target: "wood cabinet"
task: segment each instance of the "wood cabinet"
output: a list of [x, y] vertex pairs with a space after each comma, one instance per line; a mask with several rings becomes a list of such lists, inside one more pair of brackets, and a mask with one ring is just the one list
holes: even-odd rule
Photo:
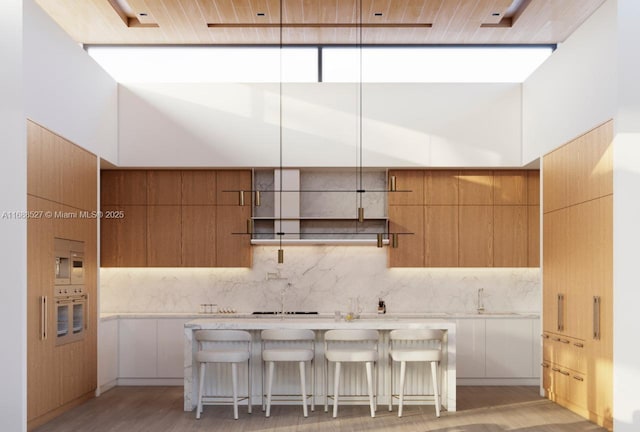
[[[27, 416], [28, 429], [32, 429], [93, 396], [97, 380], [96, 340], [97, 294], [97, 220], [92, 213], [97, 211], [97, 157], [33, 122], [28, 121], [28, 172], [27, 209], [34, 215], [27, 220]], [[84, 337], [74, 342], [61, 345], [56, 345], [57, 331], [54, 295], [54, 241], [55, 237], [84, 241], [84, 290], [87, 296]]]
[[395, 177], [397, 192], [391, 192], [388, 196], [388, 202], [390, 206], [409, 205], [424, 205], [424, 182], [425, 174], [424, 170], [389, 170], [389, 177]]
[[[109, 219], [103, 218], [101, 230], [101, 266], [109, 267], [251, 267], [251, 249], [248, 237], [231, 233], [246, 231], [246, 220], [251, 217], [250, 197], [251, 183], [251, 172], [247, 170], [217, 171], [213, 170], [150, 170], [118, 171], [103, 171], [101, 189], [104, 196], [103, 213], [110, 211], [122, 211], [123, 218]], [[247, 190], [245, 206], [239, 206], [239, 194], [227, 192], [231, 190]]]
[[459, 266], [464, 267], [493, 267], [493, 213], [494, 207], [487, 205], [467, 205], [459, 207]]
[[424, 251], [424, 206], [391, 206], [389, 209], [389, 230], [393, 233], [414, 233], [409, 235], [399, 235], [397, 248], [389, 247], [389, 267], [424, 267]]
[[[389, 225], [391, 234], [398, 227], [418, 226], [420, 220], [424, 220], [424, 228], [415, 228], [410, 231], [414, 233], [411, 246], [412, 256], [406, 248], [404, 252], [389, 251], [389, 267], [410, 267], [417, 266], [423, 254], [425, 267], [539, 267], [540, 246], [539, 189], [539, 173], [525, 170], [393, 170], [388, 173], [395, 176], [397, 188], [411, 188], [412, 193], [389, 193]], [[411, 219], [420, 212], [408, 207], [424, 206], [424, 214]], [[422, 246], [418, 240], [417, 235], [422, 235]]]
[[459, 252], [458, 225], [459, 227], [458, 214], [458, 206], [450, 205], [429, 205], [425, 207], [425, 238], [424, 242], [425, 246], [425, 267], [457, 267], [459, 264], [458, 258]]
[[147, 266], [152, 267], [177, 267], [181, 265], [182, 237], [182, 217], [181, 206], [177, 205], [151, 205], [147, 207]]
[[494, 255], [493, 265], [496, 267], [528, 267], [528, 240], [529, 236], [528, 227], [528, 206], [520, 205], [502, 205], [493, 207], [493, 241]]
[[543, 163], [544, 196], [543, 211], [543, 283], [544, 369], [544, 388], [548, 398], [608, 428], [612, 427], [612, 404], [613, 240], [613, 206], [611, 154], [610, 146], [613, 138], [612, 123], [608, 122], [545, 156]]

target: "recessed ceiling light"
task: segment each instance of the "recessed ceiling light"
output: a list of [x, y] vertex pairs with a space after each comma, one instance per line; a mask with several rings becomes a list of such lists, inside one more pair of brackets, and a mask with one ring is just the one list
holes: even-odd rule
[[378, 12], [374, 13], [374, 16], [383, 16], [383, 13], [381, 12]]
[[265, 13], [263, 12], [259, 12], [258, 11], [257, 16], [262, 17], [266, 16], [265, 15]]
[[144, 17], [148, 16], [148, 14], [143, 12], [138, 14], [138, 15], [142, 17]]
[[492, 16], [496, 16], [496, 17], [501, 15], [502, 14], [498, 12], [494, 12], [493, 14], [492, 12]]

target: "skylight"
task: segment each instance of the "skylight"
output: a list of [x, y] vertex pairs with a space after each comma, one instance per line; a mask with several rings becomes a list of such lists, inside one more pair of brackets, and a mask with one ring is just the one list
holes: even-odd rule
[[124, 83], [175, 82], [346, 82], [421, 82], [455, 83], [470, 82], [523, 82], [553, 52], [549, 46], [516, 47], [284, 47], [281, 52], [280, 47], [105, 47], [88, 47], [89, 54], [117, 81]]

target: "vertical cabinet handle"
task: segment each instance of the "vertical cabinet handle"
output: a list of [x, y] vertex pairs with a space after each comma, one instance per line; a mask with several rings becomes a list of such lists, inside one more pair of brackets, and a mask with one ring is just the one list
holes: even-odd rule
[[40, 332], [40, 340], [46, 340], [47, 338], [48, 313], [47, 308], [47, 296], [40, 296], [40, 317], [41, 321]]
[[88, 295], [87, 293], [84, 297], [85, 302], [84, 303], [84, 318], [83, 316], [84, 322], [84, 327], [86, 331], [88, 329], [89, 313], [89, 306]]
[[558, 294], [557, 297], [557, 330], [560, 331], [564, 331], [564, 294]]
[[594, 296], [593, 299], [593, 340], [600, 340], [600, 314], [601, 296]]

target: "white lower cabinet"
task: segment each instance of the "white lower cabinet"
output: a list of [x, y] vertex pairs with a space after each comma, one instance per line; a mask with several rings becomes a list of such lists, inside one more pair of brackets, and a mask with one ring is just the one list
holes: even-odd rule
[[118, 376], [118, 319], [100, 321], [98, 329], [98, 393], [105, 391], [116, 385]]
[[159, 319], [137, 318], [123, 318], [119, 320], [118, 335], [118, 384], [135, 385], [174, 384], [181, 383], [183, 378], [184, 360], [184, 325], [190, 319], [181, 319], [165, 318]]
[[458, 383], [466, 385], [509, 384], [517, 385], [522, 384], [537, 385], [539, 378], [540, 350], [539, 334], [540, 330], [540, 320], [536, 318], [491, 318], [466, 318], [457, 320], [457, 371]]

